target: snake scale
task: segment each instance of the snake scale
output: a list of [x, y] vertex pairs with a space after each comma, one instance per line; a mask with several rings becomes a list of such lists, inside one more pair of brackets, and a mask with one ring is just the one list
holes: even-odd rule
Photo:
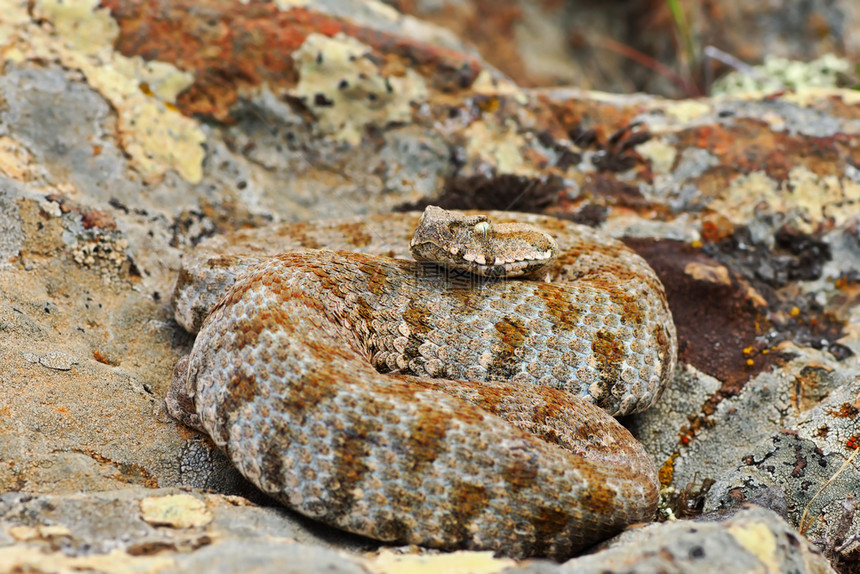
[[[178, 362], [167, 398], [168, 411], [180, 421], [206, 432], [250, 481], [283, 504], [319, 521], [380, 540], [448, 549], [483, 549], [514, 557], [539, 556], [563, 558], [634, 523], [651, 519], [659, 496], [655, 466], [640, 444], [612, 417], [648, 409], [670, 379], [676, 360], [676, 334], [661, 282], [642, 259], [619, 242], [589, 228], [544, 216], [495, 211], [484, 216], [430, 208], [424, 212], [298, 223], [237, 232], [205, 241], [184, 262], [174, 297], [177, 322], [197, 335], [192, 351]], [[409, 258], [410, 239], [419, 225], [412, 244], [422, 244], [426, 260], [457, 259], [468, 271]], [[546, 269], [528, 258], [554, 260]], [[500, 277], [512, 270], [529, 278]], [[541, 243], [548, 233], [556, 243]]]

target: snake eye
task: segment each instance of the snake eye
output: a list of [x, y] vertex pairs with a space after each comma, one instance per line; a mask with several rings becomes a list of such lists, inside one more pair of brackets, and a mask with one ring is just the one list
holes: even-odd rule
[[482, 237], [486, 237], [489, 232], [491, 227], [489, 221], [482, 221], [474, 225], [473, 230], [476, 234], [480, 234]]

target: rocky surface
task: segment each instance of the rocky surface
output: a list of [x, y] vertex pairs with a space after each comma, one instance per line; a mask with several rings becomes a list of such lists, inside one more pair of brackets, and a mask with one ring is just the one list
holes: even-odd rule
[[[109, 572], [117, 559], [138, 570], [202, 569], [214, 562], [230, 572], [266, 555], [333, 562], [340, 568], [370, 568], [357, 553], [378, 547], [321, 530], [270, 505], [240, 478], [206, 439], [168, 419], [162, 405], [172, 367], [192, 341], [172, 319], [170, 297], [182, 252], [212, 234], [274, 222], [417, 208], [430, 202], [449, 207], [540, 211], [601, 227], [644, 254], [666, 285], [681, 340], [676, 380], [657, 408], [626, 422], [658, 462], [665, 498], [658, 519], [684, 518], [754, 500], [776, 488], [784, 494], [787, 526], [770, 515], [724, 530], [751, 532], [771, 549], [765, 569], [819, 571], [821, 551], [840, 572], [858, 571], [860, 519], [857, 513], [860, 413], [860, 95], [850, 90], [811, 90], [732, 98], [671, 101], [644, 95], [616, 96], [570, 88], [521, 89], [447, 32], [374, 2], [325, 1], [310, 7], [268, 4], [0, 0], [0, 471], [0, 568], [54, 571], [70, 568]], [[142, 506], [142, 500], [178, 494], [179, 485], [197, 502], [179, 512], [216, 516], [205, 525], [144, 519], [173, 511]], [[485, 556], [390, 554], [370, 557], [393, 569], [404, 560], [480, 562], [485, 566], [557, 568], [552, 564], [514, 565]], [[115, 507], [128, 540], [98, 530]], [[219, 513], [256, 517], [213, 531]], [[650, 526], [689, 532], [689, 522]], [[664, 543], [645, 540], [643, 548], [654, 553]], [[699, 571], [684, 558], [675, 571]]]
[[280, 509], [257, 507], [238, 497], [184, 492], [177, 489], [156, 489], [133, 488], [100, 493], [65, 495], [30, 495], [10, 493], [0, 496], [0, 572], [34, 571], [181, 572], [306, 572], [322, 570], [349, 573], [367, 571], [346, 550], [356, 553], [369, 547], [368, 542], [342, 535], [327, 536], [312, 524]]
[[654, 524], [627, 532], [619, 536], [605, 549], [598, 553], [571, 560], [559, 567], [540, 564], [526, 566], [516, 572], [539, 574], [543, 573], [566, 572], [581, 574], [609, 572], [620, 573], [677, 572], [723, 573], [728, 572], [794, 572], [827, 573], [833, 571], [818, 549], [806, 542], [774, 512], [755, 505], [747, 505], [726, 516], [703, 516], [694, 520]]
[[108, 492], [67, 495], [26, 495], [14, 492], [0, 496], [0, 572], [94, 571], [99, 572], [302, 572], [371, 573], [448, 571], [523, 574], [549, 574], [569, 572], [699, 572], [752, 571], [825, 573], [833, 572], [819, 550], [804, 540], [774, 512], [751, 504], [725, 515], [653, 525], [628, 531], [615, 539], [606, 550], [559, 565], [548, 561], [534, 560], [517, 564], [510, 560], [493, 558], [488, 552], [459, 552], [448, 554], [419, 552], [414, 547], [371, 553], [372, 542], [324, 530], [282, 509], [257, 507], [240, 498], [208, 493], [190, 493], [175, 489], [145, 489], [139, 487]]

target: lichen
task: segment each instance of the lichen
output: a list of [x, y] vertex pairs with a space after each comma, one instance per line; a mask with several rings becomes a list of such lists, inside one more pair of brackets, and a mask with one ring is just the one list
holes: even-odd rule
[[6, 136], [0, 136], [0, 172], [15, 180], [25, 182], [30, 181], [33, 177], [31, 168], [31, 164], [33, 160], [32, 156], [21, 143], [10, 137]]
[[472, 123], [463, 133], [467, 143], [466, 148], [467, 156], [472, 160], [476, 159], [494, 167], [495, 171], [501, 173], [528, 176], [536, 176], [541, 174], [524, 158], [521, 150], [528, 147], [522, 135], [518, 133], [512, 121], [505, 125], [501, 125], [490, 116], [486, 116], [479, 121]]
[[26, 6], [14, 3], [4, 7], [13, 14], [12, 21], [17, 22], [16, 33], [6, 32], [14, 41], [5, 49], [12, 52], [16, 61], [31, 60], [56, 60], [68, 68], [79, 70], [85, 75], [89, 84], [111, 103], [117, 114], [120, 140], [136, 169], [147, 179], [158, 179], [169, 169], [174, 169], [187, 181], [195, 183], [202, 179], [203, 145], [205, 136], [196, 121], [181, 114], [173, 106], [177, 94], [192, 83], [193, 76], [164, 62], [145, 62], [140, 57], [128, 58], [114, 51], [112, 47], [120, 29], [107, 10], [100, 8], [97, 0], [37, 0], [32, 8], [35, 15], [53, 24], [53, 31], [21, 16], [21, 10], [26, 17]]
[[711, 208], [737, 224], [744, 224], [757, 217], [769, 214], [780, 214], [786, 218], [791, 218], [794, 226], [800, 231], [808, 233], [814, 232], [823, 221], [827, 220], [842, 224], [856, 213], [856, 208], [860, 203], [860, 184], [835, 176], [817, 174], [802, 166], [796, 166], [789, 171], [786, 181], [779, 183], [762, 172], [755, 172], [736, 178], [721, 196], [711, 204]]
[[426, 99], [427, 91], [423, 78], [410, 69], [401, 76], [383, 74], [371, 56], [371, 48], [341, 33], [331, 38], [312, 32], [293, 56], [301, 78], [292, 93], [301, 100], [316, 117], [316, 130], [352, 145], [358, 145], [361, 141], [364, 128], [371, 125], [383, 126], [390, 123], [408, 121], [411, 117], [413, 102], [420, 102]]
[[676, 159], [678, 152], [676, 148], [660, 139], [654, 138], [641, 144], [636, 147], [636, 151], [644, 158], [650, 160], [652, 170], [657, 174], [665, 174], [669, 173]]
[[124, 265], [128, 259], [127, 251], [129, 246], [128, 241], [113, 231], [106, 234], [102, 234], [79, 238], [78, 243], [71, 248], [71, 254], [74, 261], [85, 268], [96, 270], [101, 276], [104, 282], [108, 283], [121, 276]]
[[194, 496], [187, 494], [177, 494], [164, 496], [150, 497], [140, 500], [141, 518], [149, 524], [169, 526], [175, 528], [203, 527], [213, 520], [212, 514], [206, 507], [205, 502]]
[[[853, 76], [852, 63], [848, 60], [829, 53], [809, 62], [797, 61], [771, 55], [766, 56], [762, 64], [745, 70], [733, 71], [715, 81], [712, 86], [712, 94], [717, 95], [734, 95], [827, 87], [837, 88], [849, 85]], [[852, 81], [857, 82], [855, 76]]]

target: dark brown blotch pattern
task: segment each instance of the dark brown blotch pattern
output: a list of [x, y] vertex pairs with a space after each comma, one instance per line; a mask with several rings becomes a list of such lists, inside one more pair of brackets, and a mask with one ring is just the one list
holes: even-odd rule
[[405, 445], [409, 462], [406, 469], [407, 472], [422, 472], [424, 467], [432, 464], [442, 452], [447, 451], [447, 444], [445, 440], [446, 434], [450, 425], [450, 419], [440, 415], [438, 411], [427, 408], [422, 408], [418, 411]]
[[471, 483], [463, 481], [459, 481], [450, 487], [450, 495], [448, 501], [450, 512], [441, 523], [441, 528], [452, 542], [451, 547], [461, 547], [471, 538], [470, 526], [473, 522], [487, 507], [491, 498], [487, 493], [487, 489], [484, 485]]
[[493, 352], [492, 360], [487, 369], [487, 379], [492, 380], [504, 380], [512, 378], [521, 368], [521, 362], [517, 355], [517, 350], [524, 346], [527, 338], [526, 330], [523, 320], [517, 317], [505, 316], [495, 324], [494, 328], [498, 335], [498, 339], [492, 348]]
[[582, 313], [586, 311], [574, 301], [570, 300], [567, 293], [556, 284], [542, 282], [537, 284], [535, 291], [535, 296], [544, 303], [544, 308], [552, 319], [554, 332], [561, 333], [572, 330], [578, 322]]
[[[403, 314], [402, 320], [408, 326], [409, 332], [407, 344], [403, 352], [404, 358], [408, 361], [420, 357], [419, 347], [426, 342], [428, 334], [433, 330], [432, 320], [433, 316], [430, 310], [419, 300], [413, 298], [408, 304]], [[403, 374], [424, 374], [422, 373], [414, 373], [408, 368], [402, 371]]]
[[611, 396], [616, 384], [620, 382], [621, 369], [624, 359], [624, 345], [609, 329], [598, 329], [592, 341], [592, 349], [598, 365], [599, 384], [603, 397]]

